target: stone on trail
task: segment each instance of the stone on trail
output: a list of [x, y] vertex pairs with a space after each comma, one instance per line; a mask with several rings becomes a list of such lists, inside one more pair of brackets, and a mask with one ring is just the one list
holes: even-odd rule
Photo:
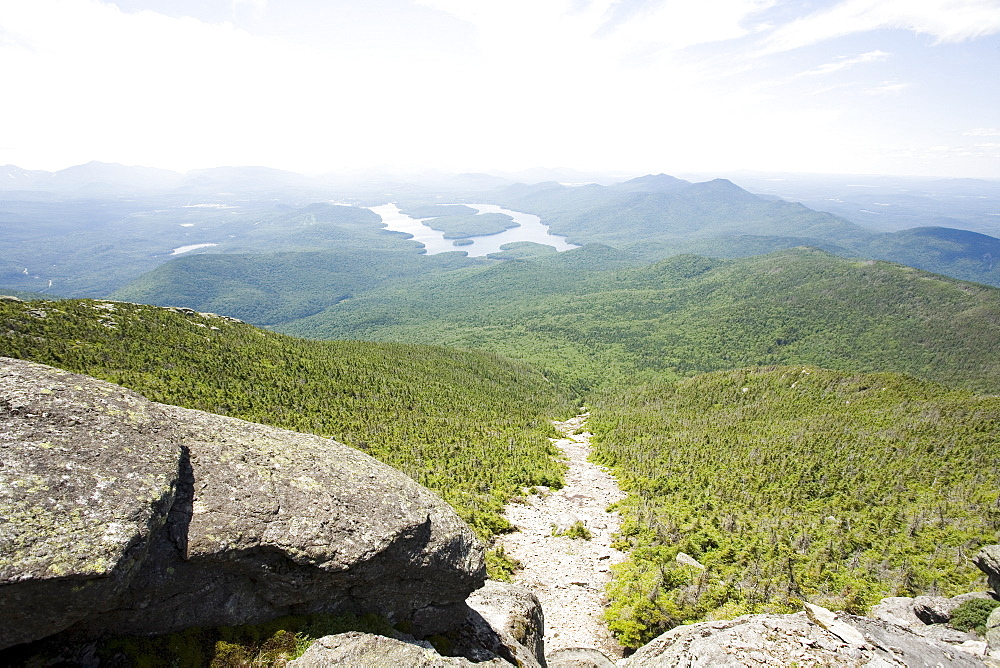
[[194, 626], [223, 626], [262, 622], [286, 614], [375, 612], [395, 621], [409, 621], [416, 636], [456, 627], [469, 611], [463, 600], [485, 581], [483, 547], [447, 504], [399, 472], [354, 449], [331, 440], [152, 402], [119, 386], [29, 362], [0, 357], [0, 649], [70, 629], [86, 638], [115, 634], [163, 634]]
[[552, 522], [552, 531], [553, 535], [561, 535], [569, 531], [572, 527], [578, 523], [584, 523], [579, 515], [571, 512], [564, 512], [556, 515]]
[[590, 648], [566, 648], [555, 651], [548, 656], [548, 668], [615, 668], [615, 663], [600, 651]]

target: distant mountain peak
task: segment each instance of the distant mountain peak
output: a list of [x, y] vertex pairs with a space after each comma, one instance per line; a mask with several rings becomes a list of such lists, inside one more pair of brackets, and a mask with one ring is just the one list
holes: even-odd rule
[[620, 190], [638, 192], [670, 192], [683, 189], [691, 185], [690, 182], [662, 173], [661, 174], [641, 176], [624, 182], [614, 187]]
[[727, 179], [722, 178], [719, 178], [708, 181], [691, 184], [686, 190], [687, 193], [700, 194], [712, 196], [725, 196], [727, 200], [731, 201], [735, 198], [746, 200], [759, 200], [760, 197], [744, 189]]

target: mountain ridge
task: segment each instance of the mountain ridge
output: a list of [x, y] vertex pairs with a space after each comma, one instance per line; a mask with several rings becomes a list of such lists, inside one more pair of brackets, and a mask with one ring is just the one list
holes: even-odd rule
[[577, 269], [569, 276], [560, 267], [577, 253], [590, 252], [586, 247], [554, 256], [424, 277], [400, 290], [374, 290], [306, 319], [278, 327], [281, 331], [315, 337], [417, 341], [490, 350], [538, 364], [566, 382], [587, 387], [638, 374], [665, 374], [674, 378], [726, 368], [800, 362], [841, 369], [908, 372], [985, 391], [1000, 392], [1000, 363], [994, 362], [1000, 322], [989, 314], [1000, 313], [1000, 289], [940, 276], [883, 261], [847, 260], [813, 248], [784, 250], [763, 256], [725, 260], [679, 255], [652, 265], [607, 271]]

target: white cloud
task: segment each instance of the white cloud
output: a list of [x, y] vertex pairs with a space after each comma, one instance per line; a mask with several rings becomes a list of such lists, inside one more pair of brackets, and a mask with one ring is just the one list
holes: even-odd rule
[[542, 2], [535, 0], [416, 0], [418, 4], [447, 13], [475, 26], [484, 38], [502, 36], [507, 48], [536, 48], [538, 44], [524, 38], [537, 38], [559, 46], [576, 46], [573, 53], [578, 56], [585, 48], [602, 47], [607, 55], [621, 55], [636, 51], [676, 51], [692, 46], [742, 37], [764, 27], [760, 25], [745, 27], [750, 17], [774, 5], [777, 0], [703, 0], [697, 3], [662, 1], [645, 3], [633, 11], [624, 14], [620, 0], [594, 0], [586, 5], [568, 0], [553, 0]]
[[818, 11], [780, 27], [770, 34], [765, 43], [765, 53], [774, 53], [794, 49], [851, 34], [881, 29], [902, 29], [934, 37], [937, 43], [952, 43], [1000, 33], [1000, 5], [994, 0], [845, 0], [832, 8]]
[[[899, 146], [941, 144], [954, 140], [913, 113], [913, 124], [897, 124], [893, 94], [913, 79], [914, 49], [893, 43], [893, 71], [860, 85], [834, 73], [881, 63], [891, 56], [882, 50], [811, 59], [753, 58], [761, 39], [783, 34], [779, 19], [789, 9], [766, 0], [720, 0], [687, 4], [674, 0], [411, 0], [379, 0], [379, 11], [330, 12], [339, 40], [295, 0], [287, 4], [257, 0], [214, 0], [221, 9], [202, 21], [144, 11], [124, 12], [107, 0], [0, 0], [0, 91], [21, 103], [0, 105], [0, 161], [50, 170], [93, 159], [185, 169], [223, 164], [262, 164], [307, 172], [405, 163], [460, 170], [515, 169], [544, 165], [634, 172], [731, 168], [861, 172]], [[970, 128], [992, 117], [978, 95], [957, 125]], [[878, 95], [806, 95], [802, 89], [842, 86]], [[795, 62], [822, 63], [795, 79]], [[263, 21], [236, 21], [253, 11], [265, 12]], [[1000, 136], [1000, 130], [976, 128], [973, 136]], [[849, 0], [831, 9], [860, 6], [860, 0]], [[970, 99], [946, 98], [957, 107]], [[221, 23], [231, 9], [234, 23]], [[918, 140], [903, 134], [920, 131]]]
[[875, 50], [850, 58], [843, 56], [833, 61], [820, 65], [815, 68], [798, 73], [796, 76], [809, 76], [826, 74], [852, 67], [855, 65], [881, 61], [883, 61], [891, 55], [880, 50]]
[[911, 83], [893, 82], [887, 81], [876, 87], [869, 89], [867, 93], [874, 95], [888, 95], [900, 92], [910, 87]]
[[653, 8], [633, 16], [630, 20], [615, 27], [611, 34], [623, 44], [641, 45], [659, 51], [676, 51], [693, 46], [741, 38], [765, 27], [758, 24], [747, 26], [750, 18], [775, 4], [775, 0], [703, 0], [699, 2], [663, 2]]
[[994, 128], [977, 128], [963, 133], [964, 135], [969, 136], [992, 137], [1000, 137], [1000, 129]]

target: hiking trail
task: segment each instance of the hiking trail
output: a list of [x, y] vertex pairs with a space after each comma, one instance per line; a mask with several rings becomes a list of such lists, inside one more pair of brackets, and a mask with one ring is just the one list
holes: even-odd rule
[[[563, 648], [580, 647], [598, 649], [613, 660], [622, 656], [622, 648], [608, 630], [602, 616], [607, 601], [603, 590], [611, 577], [610, 566], [625, 560], [626, 555], [610, 547], [613, 534], [619, 530], [621, 520], [617, 513], [606, 513], [607, 507], [625, 496], [607, 469], [588, 461], [591, 434], [586, 431], [587, 412], [554, 425], [563, 436], [553, 442], [567, 457], [566, 485], [560, 490], [537, 488], [540, 493], [526, 496], [525, 502], [508, 504], [505, 509], [506, 518], [518, 528], [517, 532], [501, 536], [499, 541], [508, 555], [521, 562], [524, 568], [514, 574], [513, 580], [534, 592], [542, 604], [545, 623], [544, 640], [547, 654]], [[582, 521], [593, 536], [590, 540], [553, 535], [553, 524], [564, 530], [578, 520]]]

